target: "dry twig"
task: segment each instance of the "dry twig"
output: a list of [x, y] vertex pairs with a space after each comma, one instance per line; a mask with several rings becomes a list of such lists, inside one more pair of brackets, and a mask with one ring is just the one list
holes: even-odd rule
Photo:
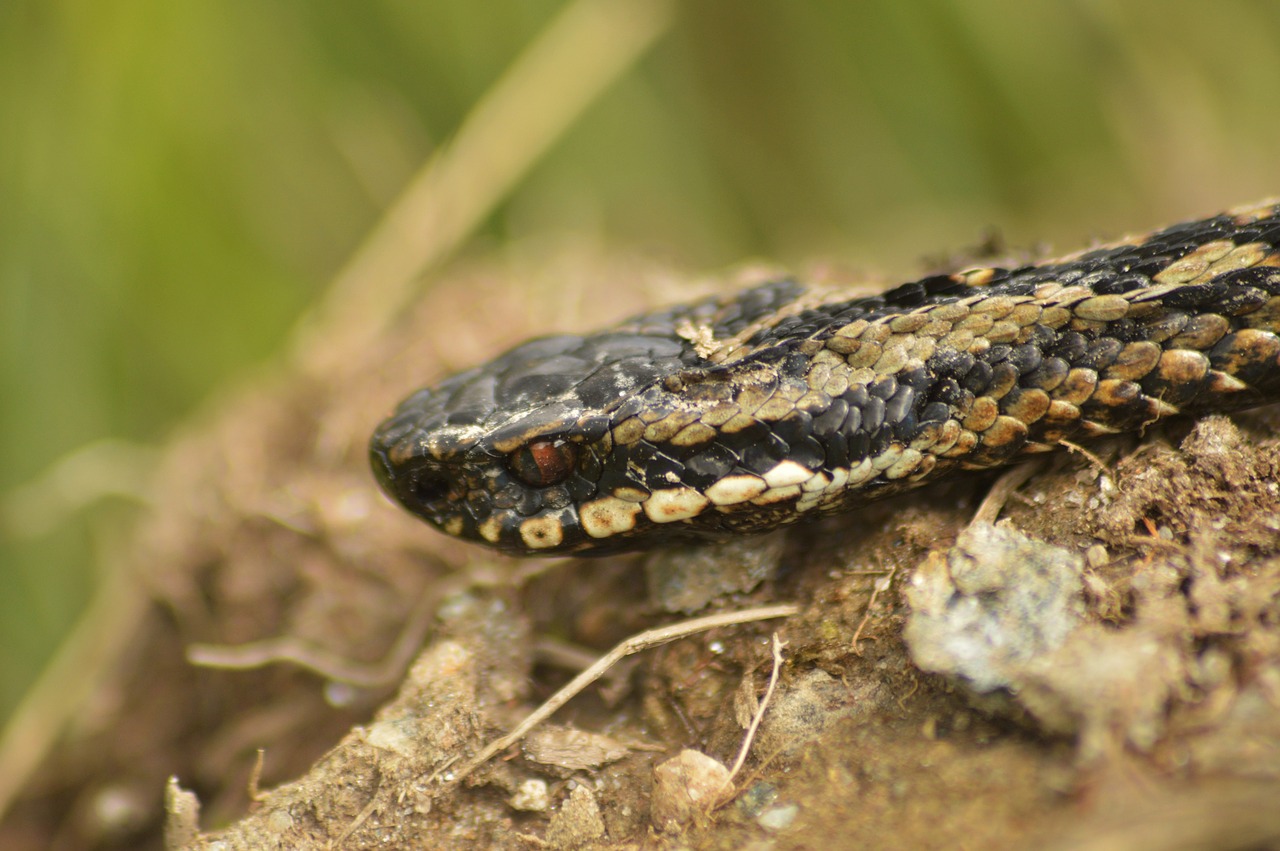
[[457, 771], [451, 779], [455, 782], [460, 781], [497, 754], [524, 738], [528, 733], [626, 656], [710, 629], [796, 615], [800, 608], [792, 603], [715, 614], [649, 630], [626, 639], [577, 676], [548, 699], [510, 732], [484, 747], [476, 756]]
[[773, 663], [770, 679], [765, 693], [758, 705], [744, 739], [738, 755], [724, 783], [725, 788], [730, 786], [745, 762], [747, 756], [765, 712], [772, 699], [779, 677], [782, 660], [782, 650], [787, 644], [781, 641], [775, 631], [772, 637], [771, 647]]

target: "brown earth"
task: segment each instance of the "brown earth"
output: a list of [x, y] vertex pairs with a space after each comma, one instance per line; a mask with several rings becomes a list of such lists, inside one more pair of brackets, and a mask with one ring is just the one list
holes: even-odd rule
[[[168, 447], [155, 502], [127, 556], [150, 600], [114, 670], [0, 829], [3, 848], [162, 848], [165, 779], [173, 775], [169, 845], [202, 848], [1025, 848], [1280, 848], [1280, 466], [1275, 411], [1173, 424], [1048, 460], [1006, 501], [1001, 522], [1080, 566], [1069, 639], [1053, 648], [1022, 655], [1004, 690], [978, 698], [955, 679], [921, 670], [904, 641], [909, 589], [976, 554], [955, 544], [997, 477], [958, 480], [787, 533], [775, 575], [753, 590], [720, 596], [713, 610], [794, 601], [799, 616], [707, 632], [641, 653], [559, 712], [534, 737], [459, 779], [468, 756], [512, 726], [573, 674], [573, 658], [601, 653], [633, 633], [683, 618], [663, 611], [645, 588], [645, 557], [517, 562], [443, 538], [378, 496], [364, 458], [368, 431], [399, 397], [447, 371], [479, 361], [535, 331], [592, 327], [641, 305], [611, 303], [612, 317], [579, 314], [599, 280], [664, 301], [689, 294], [670, 279], [624, 265], [551, 263], [519, 298], [499, 284], [511, 270], [456, 272], [376, 351], [352, 352], [339, 373], [317, 378], [284, 368], [212, 406], [204, 422]], [[688, 748], [732, 764], [751, 709], [769, 681], [772, 632], [786, 642], [780, 679], [731, 800], [670, 833], [653, 827], [654, 767]], [[185, 654], [203, 644], [263, 663], [244, 671], [192, 666]], [[668, 553], [671, 562], [738, 558], [730, 553]], [[258, 748], [265, 750], [257, 797], [249, 784]], [[177, 786], [199, 797], [198, 837], [189, 800]]]

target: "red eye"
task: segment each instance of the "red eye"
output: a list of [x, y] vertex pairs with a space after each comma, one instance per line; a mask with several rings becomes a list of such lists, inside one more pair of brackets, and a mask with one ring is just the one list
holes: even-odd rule
[[574, 444], [559, 440], [547, 439], [538, 439], [516, 451], [509, 458], [509, 466], [512, 472], [525, 483], [535, 487], [545, 487], [557, 484], [567, 478], [573, 470], [577, 460], [578, 450]]

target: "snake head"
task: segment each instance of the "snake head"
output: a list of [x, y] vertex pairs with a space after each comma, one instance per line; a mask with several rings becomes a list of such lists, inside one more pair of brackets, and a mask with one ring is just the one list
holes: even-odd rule
[[544, 338], [522, 345], [484, 366], [460, 374], [410, 396], [377, 428], [370, 444], [371, 465], [382, 489], [402, 506], [448, 534], [476, 541], [512, 554], [562, 554], [589, 550], [595, 554], [629, 548], [621, 535], [606, 543], [590, 533], [601, 528], [583, 523], [578, 507], [599, 497], [601, 482], [612, 478], [606, 469], [612, 416], [623, 402], [698, 358], [690, 346], [677, 338], [613, 331], [589, 337], [563, 336]]

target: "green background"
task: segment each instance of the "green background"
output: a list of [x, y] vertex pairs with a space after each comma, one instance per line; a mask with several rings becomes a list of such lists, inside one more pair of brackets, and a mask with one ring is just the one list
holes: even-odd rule
[[[95, 500], [82, 510], [41, 512], [22, 488], [68, 454], [105, 437], [156, 446], [203, 401], [268, 359], [407, 180], [563, 5], [545, 0], [183, 3], [8, 0], [0, 11], [0, 717], [10, 709], [77, 617], [92, 590], [99, 556], [128, 532], [122, 499]], [[625, 251], [650, 251], [698, 274], [757, 256], [801, 267], [817, 258], [907, 275], [924, 257], [974, 244], [993, 226], [1015, 247], [1047, 242], [1062, 249], [1280, 193], [1280, 4], [1265, 2], [886, 2], [696, 1], [677, 5], [667, 34], [573, 124], [462, 250], [478, 254], [518, 241], [584, 238]]]

